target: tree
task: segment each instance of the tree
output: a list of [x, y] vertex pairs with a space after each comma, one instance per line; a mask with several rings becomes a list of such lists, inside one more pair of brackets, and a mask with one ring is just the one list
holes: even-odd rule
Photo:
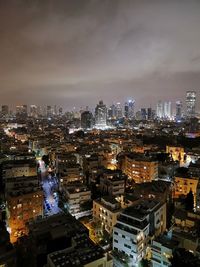
[[170, 259], [171, 265], [171, 267], [180, 267], [178, 266], [185, 267], [193, 267], [200, 266], [200, 262], [199, 258], [194, 256], [194, 254], [188, 251], [183, 248], [179, 248], [174, 250], [172, 258]]
[[43, 154], [42, 159], [47, 167], [49, 164], [49, 155], [44, 155]]
[[192, 211], [194, 207], [194, 197], [192, 192], [190, 189], [190, 191], [187, 195], [185, 199], [185, 209], [189, 211]]
[[143, 258], [140, 263], [140, 267], [149, 267], [150, 265], [150, 261], [146, 259]]

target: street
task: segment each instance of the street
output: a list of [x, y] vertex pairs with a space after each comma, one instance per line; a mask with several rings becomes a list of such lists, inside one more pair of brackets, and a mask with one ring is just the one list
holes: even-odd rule
[[55, 181], [53, 179], [45, 177], [43, 180], [43, 184], [44, 198], [45, 198], [44, 203], [44, 214], [49, 215], [57, 214], [57, 213], [61, 212], [60, 208], [58, 206], [58, 197], [56, 192], [54, 192], [55, 185]]

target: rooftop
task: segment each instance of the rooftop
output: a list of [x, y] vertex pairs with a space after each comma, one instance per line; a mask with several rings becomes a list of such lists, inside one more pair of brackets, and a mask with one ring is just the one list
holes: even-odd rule
[[73, 245], [75, 246], [65, 250], [55, 252], [50, 254], [49, 257], [50, 259], [56, 267], [60, 267], [65, 266], [65, 267], [78, 266], [80, 267], [97, 260], [104, 257], [104, 253], [102, 249], [98, 246], [93, 243], [85, 234], [79, 235], [81, 234], [77, 234], [73, 239], [75, 244]]
[[178, 240], [177, 242], [177, 240], [166, 235], [162, 235], [158, 237], [153, 242], [154, 245], [154, 242], [157, 242], [161, 244], [161, 245], [170, 249], [173, 249], [178, 246], [179, 242]]
[[151, 212], [157, 207], [160, 205], [160, 202], [159, 202], [155, 200], [142, 200], [137, 204], [132, 206], [125, 209], [123, 213], [124, 215], [128, 215], [129, 217], [133, 217], [137, 219], [141, 220], [145, 219], [147, 215]]

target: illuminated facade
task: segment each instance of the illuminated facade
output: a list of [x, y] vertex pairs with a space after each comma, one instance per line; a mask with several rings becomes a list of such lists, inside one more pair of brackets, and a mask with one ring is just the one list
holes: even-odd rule
[[10, 237], [12, 243], [17, 241], [17, 238], [23, 235], [27, 234], [27, 228], [26, 223], [38, 217], [43, 215], [43, 195], [37, 175], [36, 168], [36, 164], [34, 160], [17, 160], [15, 161], [6, 162], [3, 167], [3, 179], [5, 186], [5, 191], [7, 202], [7, 209], [8, 225], [11, 233]]
[[152, 266], [155, 267], [167, 267], [171, 266], [171, 264], [170, 260], [172, 257], [174, 248], [178, 246], [179, 242], [177, 240], [167, 237], [169, 236], [162, 235], [164, 236], [161, 236], [152, 241], [151, 248], [152, 257], [151, 258]]
[[196, 92], [194, 91], [187, 91], [186, 96], [186, 113], [187, 117], [193, 117], [195, 116], [196, 100]]
[[124, 173], [127, 175], [129, 179], [132, 179], [137, 183], [149, 182], [158, 178], [158, 162], [152, 159], [147, 158], [143, 157], [139, 157], [134, 155], [135, 154], [132, 154], [125, 156], [125, 163], [123, 168]]
[[97, 221], [100, 221], [102, 226], [107, 232], [111, 234], [114, 226], [116, 224], [118, 215], [119, 215], [122, 210], [119, 202], [117, 202], [114, 198], [108, 197], [102, 197], [101, 200], [94, 200], [93, 203], [93, 219]]
[[78, 217], [82, 211], [81, 206], [83, 204], [91, 200], [91, 192], [87, 187], [82, 184], [73, 184], [63, 187], [63, 190], [65, 194], [67, 201], [67, 207], [70, 214], [76, 217]]
[[103, 101], [99, 101], [99, 104], [96, 106], [95, 111], [95, 124], [96, 126], [101, 128], [102, 127], [106, 127], [107, 123], [107, 110], [106, 105], [103, 104]]
[[[186, 196], [191, 190], [194, 196], [194, 201], [195, 203], [196, 198], [197, 188], [199, 178], [197, 177], [183, 177], [177, 176], [175, 177], [174, 194], [174, 198], [178, 198], [179, 196], [184, 195]], [[196, 203], [193, 204], [197, 205], [196, 204]]]
[[158, 236], [166, 230], [166, 204], [161, 204], [160, 202], [149, 200], [144, 200], [139, 203], [126, 209], [121, 213], [113, 230], [113, 243], [114, 265], [118, 266], [117, 262], [117, 258], [124, 259], [126, 262], [127, 266], [137, 266], [141, 260], [146, 254], [147, 245], [149, 241], [150, 237], [148, 236], [153, 235]]
[[135, 103], [135, 101], [131, 99], [129, 100], [127, 100], [129, 101], [125, 103], [124, 110], [124, 116], [129, 119], [133, 119], [134, 115]]
[[172, 154], [171, 155], [173, 160], [175, 161], [179, 161], [181, 164], [184, 160], [184, 154], [185, 156], [184, 148], [182, 147], [176, 147], [170, 146], [166, 146], [166, 153]]
[[10, 238], [12, 243], [16, 242], [18, 237], [28, 234], [28, 230], [26, 224], [28, 222], [35, 219], [39, 216], [43, 216], [43, 191], [39, 190], [39, 187], [36, 191], [28, 193], [21, 193], [21, 195], [19, 195], [15, 196], [11, 195], [7, 197], [8, 219], [8, 223], [10, 230]]

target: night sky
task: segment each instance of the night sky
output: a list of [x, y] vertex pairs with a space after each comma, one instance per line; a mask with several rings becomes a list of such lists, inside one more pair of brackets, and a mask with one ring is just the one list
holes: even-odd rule
[[138, 107], [154, 105], [159, 99], [175, 101], [185, 99], [185, 91], [195, 89], [198, 93], [198, 105], [200, 96], [200, 1], [186, 0], [145, 0], [34, 0], [0, 0], [0, 104], [58, 104], [70, 109], [74, 107], [94, 106], [101, 97], [108, 104], [118, 101], [123, 102], [130, 97], [135, 99]]

